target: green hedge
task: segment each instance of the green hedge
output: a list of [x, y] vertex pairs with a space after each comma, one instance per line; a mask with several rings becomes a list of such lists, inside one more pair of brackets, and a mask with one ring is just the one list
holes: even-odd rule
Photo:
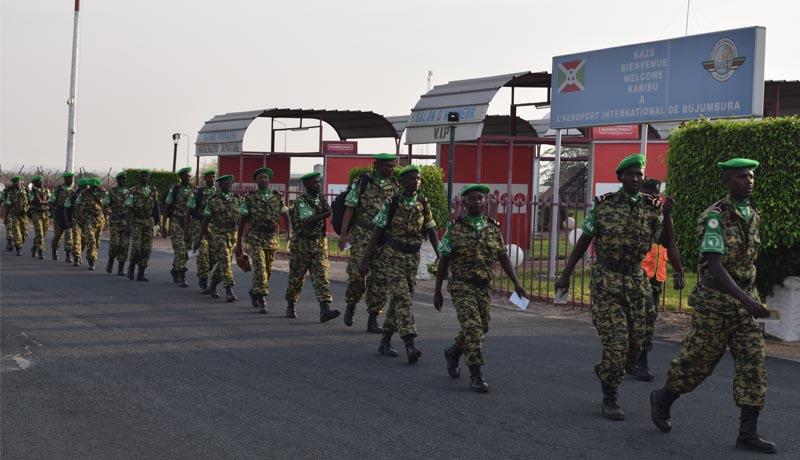
[[[437, 166], [433, 165], [420, 165], [422, 181], [420, 187], [420, 192], [429, 199], [434, 219], [437, 224], [437, 230], [443, 228], [445, 224], [449, 219], [446, 192], [443, 186], [443, 170]], [[349, 183], [352, 183], [360, 174], [372, 170], [372, 167], [361, 167], [350, 170], [349, 175]], [[402, 167], [396, 167], [394, 173], [396, 180], [398, 174]]]
[[[178, 184], [179, 180], [177, 174], [171, 171], [165, 171], [155, 170], [151, 172], [149, 183], [157, 188], [160, 201], [162, 204], [171, 186]], [[140, 185], [139, 176], [139, 169], [127, 169], [125, 171], [127, 178], [127, 186]]]
[[755, 172], [755, 186], [751, 201], [759, 209], [762, 220], [761, 231], [762, 245], [757, 264], [757, 283], [760, 294], [765, 297], [770, 294], [775, 285], [781, 285], [785, 276], [800, 275], [800, 217], [798, 201], [800, 194], [800, 119], [796, 116], [736, 122], [727, 120], [717, 121], [700, 120], [688, 122], [671, 134], [668, 155], [667, 194], [676, 194], [676, 207], [673, 214], [677, 241], [685, 267], [697, 267], [699, 242], [696, 233], [696, 221], [701, 212], [726, 194], [726, 189], [722, 183], [721, 172], [715, 163], [737, 157], [751, 158], [760, 162], [760, 166]]

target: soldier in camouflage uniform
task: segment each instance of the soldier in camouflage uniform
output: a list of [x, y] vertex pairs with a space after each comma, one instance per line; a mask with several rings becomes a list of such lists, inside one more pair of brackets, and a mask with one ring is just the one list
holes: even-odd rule
[[[235, 282], [231, 267], [231, 259], [234, 247], [237, 241], [237, 224], [239, 220], [239, 212], [242, 205], [242, 199], [230, 191], [235, 176], [225, 174], [217, 179], [220, 190], [212, 196], [206, 205], [200, 234], [200, 238], [207, 234], [210, 223], [211, 225], [209, 259], [210, 266], [214, 267], [211, 277], [209, 292], [212, 298], [220, 298], [216, 290], [217, 285], [222, 282], [226, 292], [226, 302], [233, 302], [238, 299], [233, 292]], [[200, 239], [194, 241], [193, 250], [197, 250], [200, 245]]]
[[109, 249], [109, 259], [106, 268], [106, 272], [110, 274], [113, 270], [113, 265], [115, 260], [119, 260], [117, 276], [125, 276], [124, 268], [128, 253], [130, 242], [130, 234], [126, 219], [127, 210], [124, 204], [127, 194], [126, 182], [127, 180], [127, 174], [123, 171], [114, 176], [117, 182], [117, 186], [108, 191], [105, 196], [103, 202], [108, 223], [110, 236]]
[[701, 255], [698, 267], [700, 281], [690, 294], [688, 302], [694, 309], [690, 331], [683, 340], [678, 357], [672, 361], [664, 387], [651, 393], [650, 398], [653, 423], [663, 432], [671, 431], [671, 406], [678, 397], [693, 390], [709, 376], [729, 347], [734, 360], [734, 401], [741, 410], [739, 434], [736, 441], [736, 448], [767, 453], [776, 453], [775, 444], [764, 439], [757, 432], [758, 416], [765, 403], [766, 388], [765, 343], [763, 327], [753, 319], [768, 317], [769, 313], [762, 304], [756, 289], [756, 260], [761, 241], [759, 232], [760, 216], [749, 200], [754, 186], [754, 170], [760, 165], [757, 161], [739, 158], [717, 164], [723, 171], [723, 180], [728, 192], [726, 197], [707, 208], [698, 219], [697, 230]]
[[171, 187], [165, 200], [166, 204], [165, 217], [170, 219], [169, 231], [174, 254], [172, 268], [170, 272], [173, 278], [173, 282], [182, 287], [188, 287], [186, 279], [188, 256], [188, 248], [186, 234], [184, 227], [189, 209], [187, 203], [194, 193], [194, 187], [189, 183], [192, 167], [186, 167], [176, 171], [181, 183]]
[[265, 167], [255, 170], [252, 177], [257, 182], [257, 189], [247, 194], [241, 204], [239, 211], [240, 216], [235, 249], [236, 254], [243, 254], [242, 240], [246, 227], [249, 223], [249, 230], [245, 241], [249, 247], [252, 255], [252, 265], [253, 271], [252, 286], [249, 292], [252, 305], [259, 309], [259, 313], [267, 314], [266, 298], [269, 292], [268, 286], [273, 262], [279, 246], [278, 236], [279, 220], [283, 217], [287, 230], [287, 234], [291, 237], [290, 223], [288, 217], [288, 209], [283, 202], [283, 196], [280, 192], [269, 189], [270, 180], [273, 176], [273, 170]]
[[73, 190], [74, 173], [66, 171], [63, 175], [64, 183], [53, 188], [50, 198], [50, 202], [51, 212], [53, 216], [53, 223], [54, 233], [51, 242], [52, 260], [58, 261], [58, 256], [57, 251], [61, 243], [62, 235], [64, 239], [64, 249], [67, 264], [71, 262], [72, 239], [71, 231], [65, 227], [64, 204], [68, 197], [72, 194]]
[[434, 295], [434, 307], [440, 311], [443, 305], [442, 284], [449, 267], [451, 273], [448, 282], [448, 286], [461, 328], [454, 344], [446, 349], [444, 353], [447, 363], [447, 372], [453, 378], [460, 378], [459, 361], [461, 354], [465, 354], [465, 361], [470, 371], [470, 390], [481, 393], [488, 392], [489, 388], [482, 375], [481, 368], [485, 363], [483, 352], [484, 335], [489, 331], [491, 286], [494, 278], [494, 262], [499, 261], [518, 295], [527, 298], [526, 290], [520, 285], [506, 250], [498, 222], [483, 215], [486, 195], [491, 190], [483, 184], [472, 184], [464, 188], [461, 193], [468, 214], [450, 223], [439, 245], [440, 260], [437, 268]]
[[81, 265], [83, 248], [85, 244], [80, 218], [80, 204], [77, 200], [81, 193], [88, 187], [87, 182], [88, 178], [82, 178], [77, 181], [75, 188], [64, 203], [64, 215], [66, 226], [70, 232], [72, 240], [72, 246], [70, 255], [73, 263], [73, 267], [77, 267]]
[[90, 271], [95, 270], [95, 264], [99, 249], [101, 236], [105, 222], [102, 204], [105, 194], [105, 190], [101, 188], [101, 181], [97, 178], [92, 178], [87, 180], [88, 187], [78, 196], [76, 203], [81, 206], [79, 208], [82, 235], [86, 243], [86, 256]]
[[41, 260], [44, 260], [45, 239], [49, 225], [50, 213], [49, 203], [50, 195], [50, 190], [42, 185], [43, 176], [37, 175], [30, 179], [33, 187], [28, 193], [31, 220], [34, 230], [34, 243], [31, 249], [31, 254]]
[[624, 379], [625, 369], [633, 364], [640, 354], [645, 332], [645, 305], [650, 297], [641, 263], [655, 241], [668, 248], [675, 244], [670, 216], [674, 201], [667, 198], [662, 208], [660, 200], [640, 193], [644, 172], [645, 156], [634, 153], [622, 160], [615, 170], [622, 185], [621, 190], [596, 197], [582, 227], [583, 232], [570, 255], [563, 273], [555, 283], [556, 291], [569, 289], [571, 273], [594, 238], [597, 259], [591, 270], [592, 310], [593, 323], [601, 338], [602, 361], [593, 368], [600, 381], [603, 394], [602, 415], [612, 420], [624, 420], [624, 412], [618, 404], [618, 387]]
[[304, 186], [306, 193], [298, 197], [290, 211], [291, 225], [294, 231], [290, 246], [289, 279], [286, 292], [287, 308], [285, 317], [296, 318], [295, 304], [299, 298], [304, 284], [306, 273], [309, 272], [311, 280], [320, 308], [320, 322], [326, 322], [339, 316], [341, 311], [329, 309], [332, 298], [328, 276], [329, 267], [326, 234], [326, 220], [331, 214], [331, 209], [321, 193], [321, 173], [313, 172], [302, 176], [300, 179]]
[[[364, 255], [358, 266], [359, 272], [365, 276], [370, 269], [370, 263], [374, 256], [376, 268], [387, 278], [384, 286], [389, 296], [389, 306], [383, 326], [379, 350], [380, 355], [397, 358], [398, 354], [391, 346], [390, 341], [394, 332], [398, 333], [405, 343], [408, 363], [413, 364], [423, 355], [414, 342], [417, 333], [412, 308], [412, 301], [420, 255], [420, 249], [425, 233], [438, 256], [438, 237], [435, 229], [436, 225], [427, 198], [418, 194], [421, 179], [419, 166], [409, 164], [398, 173], [404, 192], [385, 201], [380, 211], [373, 220], [374, 229]], [[385, 235], [385, 241], [377, 255], [375, 250]]]
[[6, 208], [6, 232], [11, 235], [10, 241], [14, 247], [17, 256], [21, 256], [21, 249], [27, 236], [27, 232], [29, 203], [28, 196], [24, 187], [24, 182], [21, 176], [15, 176], [11, 178], [12, 185], [5, 190], [5, 199], [3, 203]]
[[[385, 201], [401, 191], [399, 185], [392, 177], [397, 156], [385, 153], [373, 155], [374, 167], [371, 173], [362, 174], [352, 185], [345, 201], [345, 211], [342, 221], [342, 231], [339, 241], [339, 249], [344, 250], [345, 246], [350, 245], [350, 256], [347, 267], [348, 281], [345, 297], [346, 307], [344, 315], [344, 323], [348, 326], [352, 326], [356, 306], [366, 291], [366, 300], [368, 315], [367, 331], [374, 333], [383, 333], [377, 322], [377, 318], [386, 302], [386, 277], [373, 267], [366, 277], [359, 272], [358, 265], [363, 257], [373, 229], [373, 220]], [[353, 227], [349, 228], [352, 221]]]
[[130, 262], [127, 273], [128, 279], [133, 280], [135, 268], [138, 265], [138, 271], [136, 277], [136, 281], [150, 281], [145, 275], [152, 249], [154, 226], [160, 222], [160, 212], [157, 189], [149, 183], [151, 171], [143, 168], [139, 173], [140, 185], [134, 186], [129, 189], [124, 203], [127, 209], [127, 221], [131, 236]]
[[7, 243], [6, 250], [10, 252], [14, 250], [14, 246], [12, 236], [8, 226], [8, 221], [6, 213], [7, 209], [5, 205], [6, 197], [6, 190], [12, 186], [4, 186], [3, 190], [0, 190], [0, 215], [3, 219], [3, 224], [6, 225], [6, 235]]
[[206, 204], [215, 192], [215, 180], [216, 170], [212, 169], [203, 172], [203, 178], [206, 185], [197, 188], [189, 199], [186, 205], [188, 209], [183, 227], [185, 235], [184, 239], [191, 242], [200, 241], [199, 249], [196, 258], [197, 274], [202, 294], [209, 294], [208, 287], [209, 261], [209, 243], [207, 237], [201, 237], [200, 233], [204, 210]]

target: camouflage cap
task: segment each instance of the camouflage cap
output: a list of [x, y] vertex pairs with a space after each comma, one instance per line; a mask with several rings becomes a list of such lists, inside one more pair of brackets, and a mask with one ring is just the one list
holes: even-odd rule
[[646, 160], [645, 156], [639, 153], [635, 153], [628, 156], [623, 159], [618, 165], [615, 171], [618, 174], [630, 167], [636, 167], [643, 168], [646, 164]]
[[267, 178], [272, 179], [274, 174], [272, 169], [271, 169], [267, 167], [263, 167], [258, 169], [254, 171], [252, 175], [253, 179], [256, 179], [260, 173], [264, 173], [269, 177]]
[[760, 164], [758, 161], [744, 158], [734, 158], [727, 161], [717, 163], [717, 166], [722, 169], [732, 169], [745, 168], [756, 169]]

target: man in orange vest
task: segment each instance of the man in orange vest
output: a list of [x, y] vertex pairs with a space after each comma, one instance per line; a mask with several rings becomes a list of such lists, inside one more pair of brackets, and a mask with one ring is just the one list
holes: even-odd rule
[[[654, 327], [658, 312], [657, 307], [660, 302], [663, 284], [667, 276], [666, 262], [668, 258], [673, 270], [673, 285], [676, 290], [684, 289], [684, 278], [678, 248], [674, 246], [668, 249], [658, 244], [653, 244], [650, 251], [642, 262], [642, 267], [648, 277], [653, 299], [646, 303], [645, 338], [641, 352], [638, 358], [627, 371], [631, 375], [642, 381], [653, 381], [655, 377], [648, 365], [648, 354], [653, 348], [652, 341], [654, 333]], [[661, 181], [650, 178], [643, 182], [640, 191], [654, 197], [660, 196]]]

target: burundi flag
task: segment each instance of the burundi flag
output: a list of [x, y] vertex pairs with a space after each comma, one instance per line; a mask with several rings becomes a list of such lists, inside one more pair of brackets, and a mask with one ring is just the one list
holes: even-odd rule
[[559, 93], [578, 91], [584, 90], [585, 74], [585, 60], [558, 63], [558, 67], [557, 84], [558, 84], [557, 91]]

